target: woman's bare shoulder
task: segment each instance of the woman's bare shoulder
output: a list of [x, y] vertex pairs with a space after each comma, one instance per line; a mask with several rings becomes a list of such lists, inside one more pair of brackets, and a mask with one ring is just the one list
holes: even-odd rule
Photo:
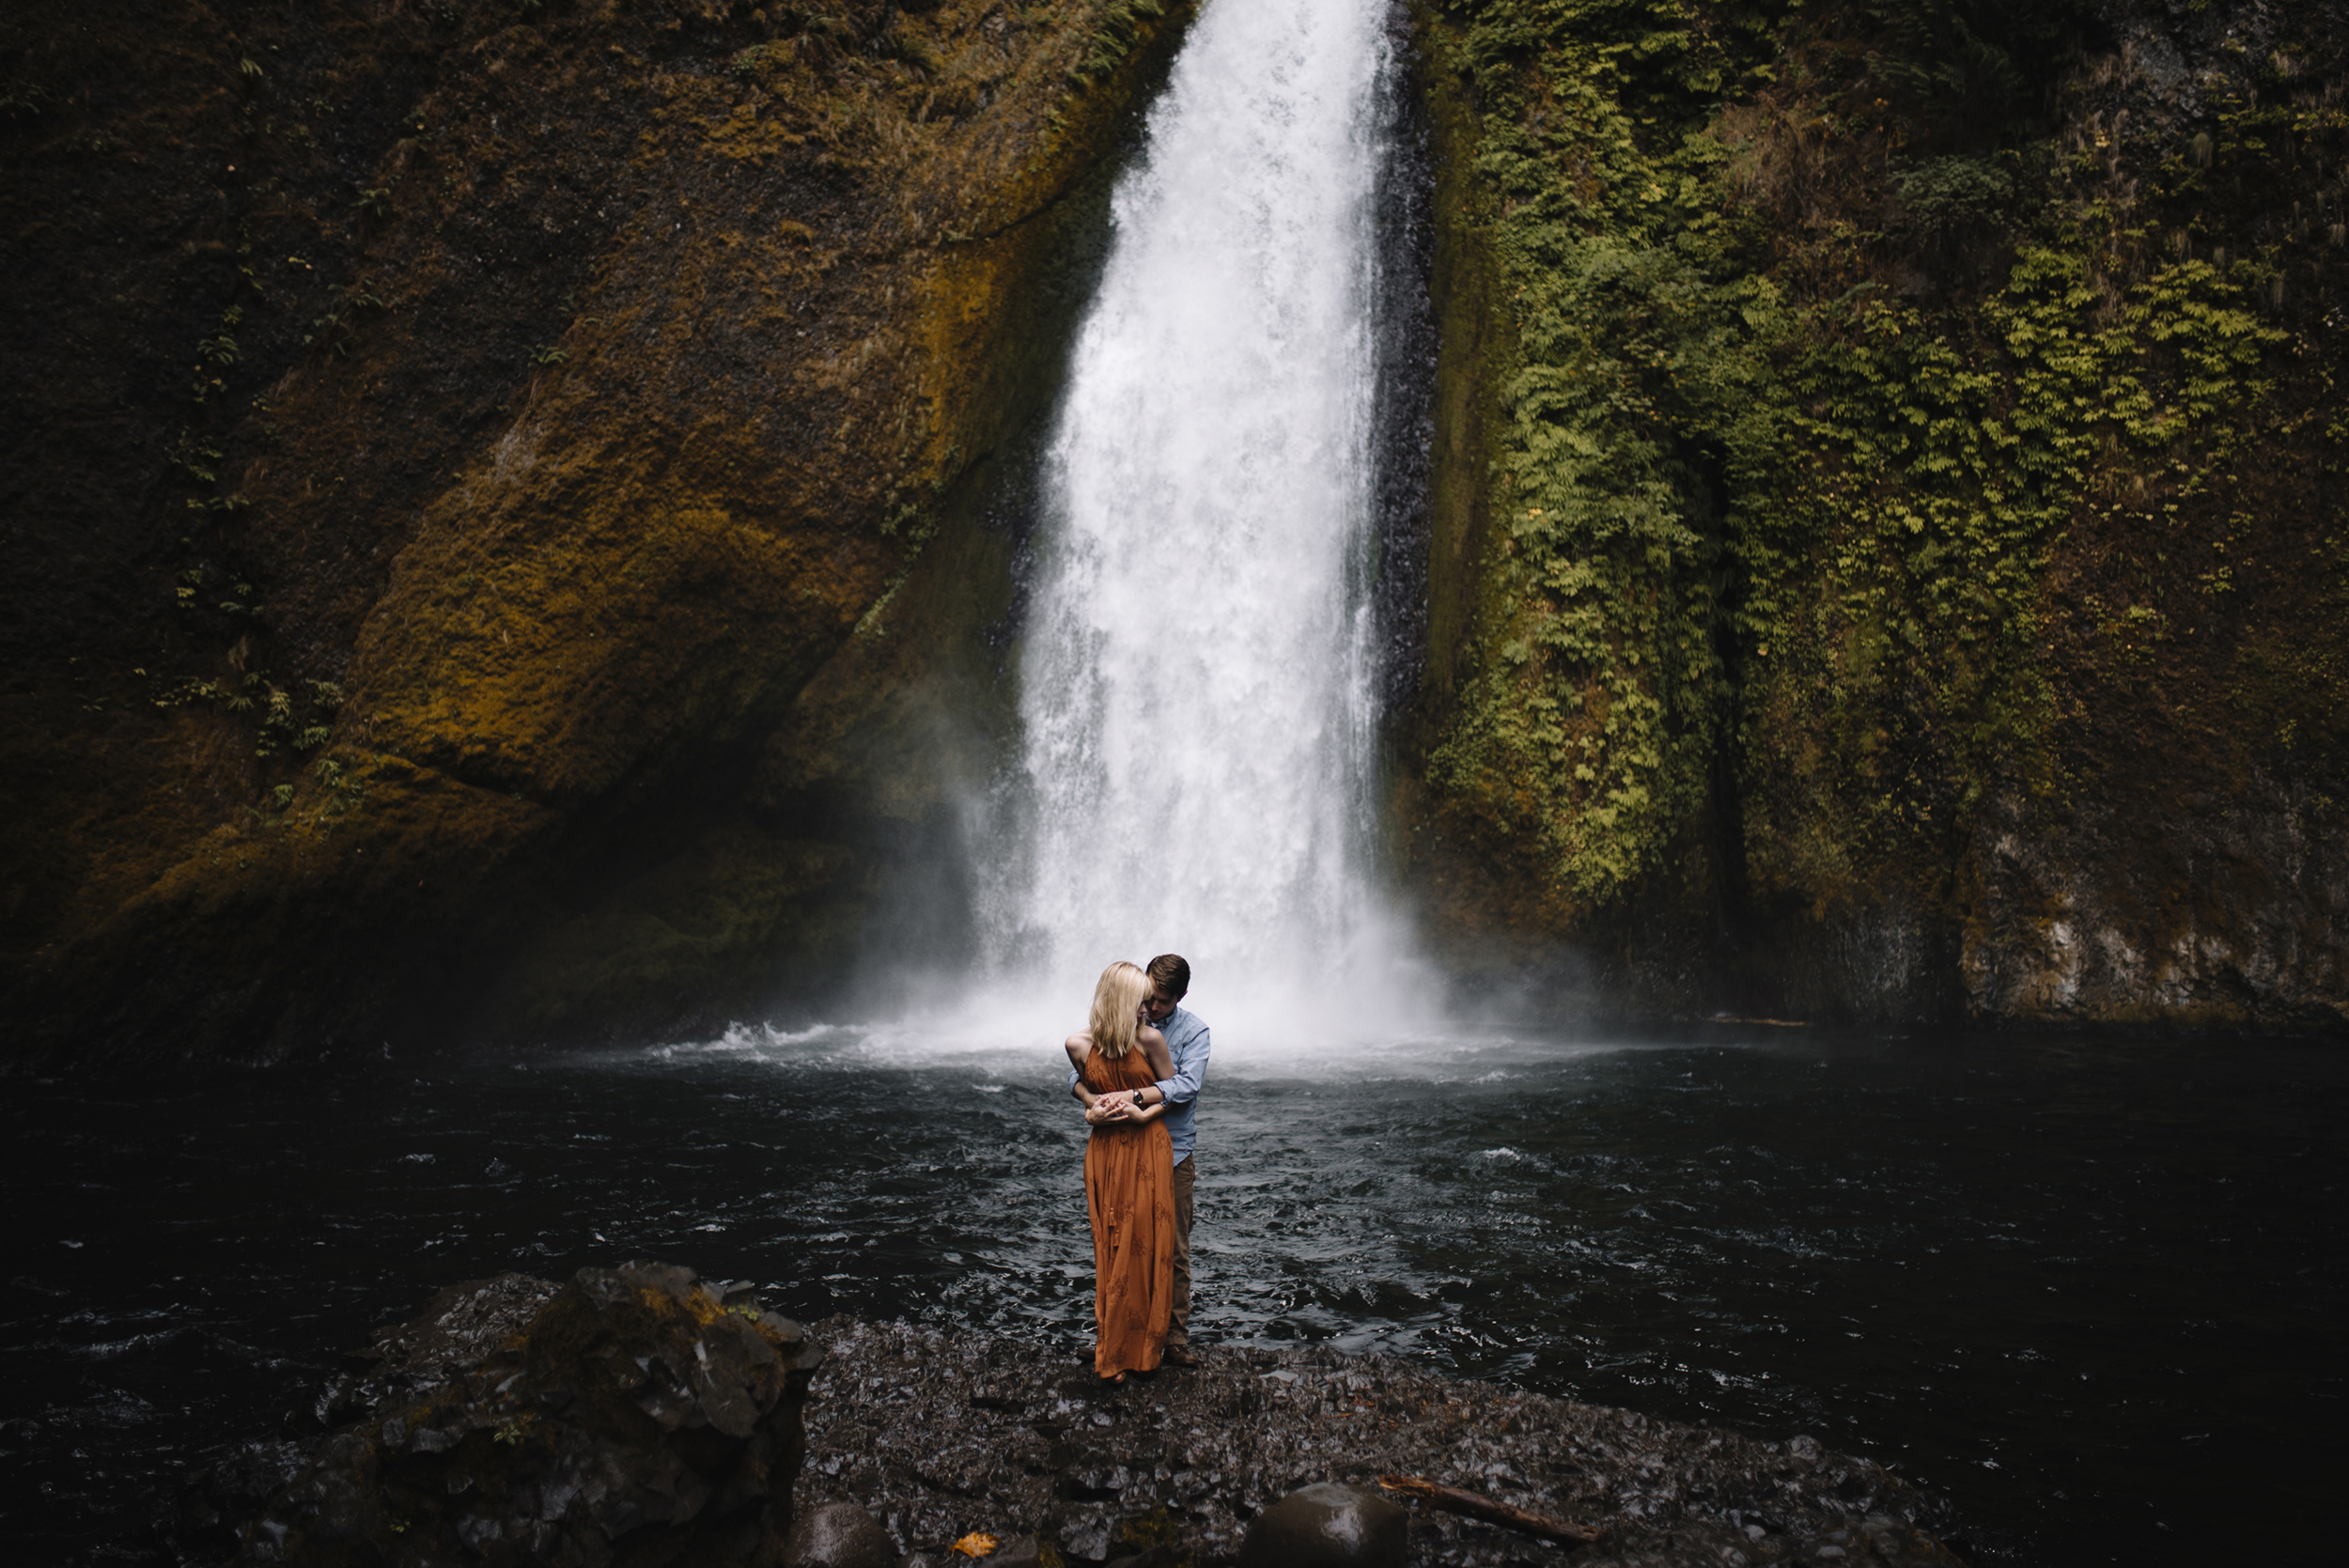
[[1139, 1026], [1137, 1032], [1137, 1043], [1146, 1048], [1156, 1047], [1162, 1048], [1166, 1046], [1166, 1041], [1162, 1032], [1155, 1027], [1145, 1023]]
[[1089, 1032], [1079, 1032], [1068, 1036], [1064, 1043], [1064, 1048], [1072, 1059], [1081, 1061], [1093, 1049], [1093, 1040]]

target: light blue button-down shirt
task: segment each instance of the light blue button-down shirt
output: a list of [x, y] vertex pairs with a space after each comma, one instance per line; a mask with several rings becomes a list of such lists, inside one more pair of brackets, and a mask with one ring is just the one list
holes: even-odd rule
[[[1202, 1019], [1178, 1005], [1165, 1022], [1158, 1026], [1168, 1041], [1173, 1076], [1155, 1084], [1168, 1104], [1163, 1117], [1173, 1140], [1173, 1162], [1178, 1165], [1195, 1150], [1195, 1103], [1204, 1081], [1211, 1047], [1209, 1028]], [[1080, 1075], [1073, 1067], [1068, 1077], [1067, 1087], [1073, 1091]]]

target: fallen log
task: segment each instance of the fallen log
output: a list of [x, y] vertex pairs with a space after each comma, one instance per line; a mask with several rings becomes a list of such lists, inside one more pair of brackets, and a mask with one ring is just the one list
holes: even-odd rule
[[1601, 1529], [1536, 1514], [1464, 1489], [1440, 1484], [1420, 1478], [1389, 1475], [1380, 1477], [1381, 1488], [1419, 1498], [1431, 1506], [1544, 1539], [1561, 1542], [1586, 1543], [1597, 1540], [1606, 1532]]

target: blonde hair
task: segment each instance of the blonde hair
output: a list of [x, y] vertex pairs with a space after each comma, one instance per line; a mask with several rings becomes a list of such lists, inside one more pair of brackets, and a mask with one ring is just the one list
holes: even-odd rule
[[1097, 984], [1089, 1018], [1089, 1031], [1095, 1047], [1106, 1060], [1118, 1060], [1131, 1050], [1136, 1041], [1139, 1011], [1146, 987], [1145, 970], [1129, 961], [1116, 961], [1104, 970]]

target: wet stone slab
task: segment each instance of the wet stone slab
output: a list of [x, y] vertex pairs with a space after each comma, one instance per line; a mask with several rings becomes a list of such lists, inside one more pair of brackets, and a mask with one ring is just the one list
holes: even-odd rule
[[1204, 1349], [1203, 1365], [1106, 1388], [1066, 1349], [980, 1334], [832, 1318], [810, 1327], [829, 1358], [811, 1387], [799, 1507], [850, 1500], [870, 1510], [904, 1550], [947, 1565], [949, 1545], [971, 1532], [1034, 1538], [1066, 1560], [1231, 1562], [1252, 1516], [1297, 1487], [1330, 1481], [1374, 1488], [1380, 1474], [1406, 1474], [1475, 1491], [1523, 1510], [1604, 1529], [1600, 1541], [1572, 1550], [1415, 1504], [1408, 1560], [1427, 1564], [1567, 1563], [1579, 1568], [1812, 1563], [1827, 1568], [1956, 1563], [1941, 1540], [1954, 1525], [1941, 1502], [1865, 1460], [1828, 1452], [1809, 1436], [1773, 1442], [1440, 1376], [1403, 1360], [1315, 1349]]

